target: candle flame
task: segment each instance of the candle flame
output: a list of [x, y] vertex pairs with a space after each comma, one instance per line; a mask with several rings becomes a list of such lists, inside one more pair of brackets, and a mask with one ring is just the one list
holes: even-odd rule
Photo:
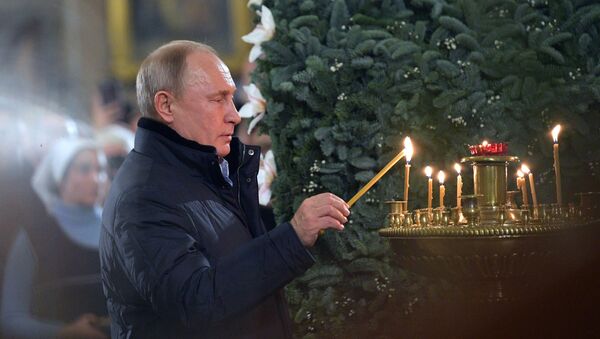
[[444, 184], [445, 177], [445, 173], [443, 171], [439, 171], [438, 176], [438, 180], [440, 184]]
[[487, 146], [488, 145], [488, 141], [486, 140], [485, 139], [482, 143], [482, 146]]
[[408, 136], [404, 140], [405, 157], [408, 164], [409, 163], [410, 163], [414, 151], [411, 140]]
[[456, 163], [454, 164], [454, 168], [458, 174], [459, 176], [461, 172], [461, 170], [462, 169], [460, 165], [461, 164]]
[[521, 170], [525, 175], [530, 173], [530, 170], [528, 166], [524, 164], [522, 164], [521, 169]]
[[524, 176], [524, 175], [523, 171], [519, 170], [517, 170], [517, 175], [519, 178], [523, 178]]
[[426, 176], [430, 178], [431, 178], [433, 170], [430, 166], [426, 166], [424, 171], [425, 171]]
[[558, 136], [561, 130], [561, 126], [562, 125], [558, 124], [553, 129], [551, 133], [553, 138], [554, 143], [557, 143], [558, 141]]

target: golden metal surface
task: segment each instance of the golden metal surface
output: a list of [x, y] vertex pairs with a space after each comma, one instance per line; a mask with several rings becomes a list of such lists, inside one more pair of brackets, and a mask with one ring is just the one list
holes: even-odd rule
[[530, 235], [550, 233], [559, 231], [565, 228], [558, 225], [526, 225], [524, 226], [500, 226], [478, 227], [424, 227], [398, 228], [392, 227], [379, 229], [379, 235], [385, 238], [391, 238], [400, 237], [404, 238], [421, 237], [490, 237]]
[[519, 158], [516, 156], [472, 156], [470, 157], [466, 157], [461, 159], [461, 163], [486, 162], [512, 162], [519, 161]]
[[406, 201], [397, 201], [394, 200], [390, 201], [386, 201], [385, 203], [390, 205], [390, 213], [403, 213], [407, 211], [407, 205]]
[[[478, 201], [479, 207], [486, 207], [501, 206], [505, 205], [507, 200], [506, 196], [507, 186], [507, 168], [508, 162], [514, 161], [518, 161], [518, 157], [510, 156], [477, 156], [464, 158], [460, 162], [468, 162], [473, 164], [474, 190], [475, 195], [481, 195]], [[487, 223], [492, 221], [493, 214], [481, 214], [480, 218], [483, 223]]]

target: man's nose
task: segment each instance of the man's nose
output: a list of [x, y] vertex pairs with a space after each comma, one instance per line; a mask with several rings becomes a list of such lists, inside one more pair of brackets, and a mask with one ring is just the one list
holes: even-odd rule
[[235, 105], [232, 99], [226, 116], [226, 121], [229, 122], [233, 123], [235, 125], [239, 124], [241, 121], [241, 116], [240, 116], [238, 111], [235, 106]]

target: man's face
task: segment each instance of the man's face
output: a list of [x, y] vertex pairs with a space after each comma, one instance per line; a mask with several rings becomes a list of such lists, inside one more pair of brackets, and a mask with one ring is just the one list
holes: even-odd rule
[[218, 156], [223, 157], [230, 153], [230, 144], [235, 127], [241, 120], [233, 102], [233, 95], [236, 88], [228, 68], [219, 58], [212, 54], [203, 52], [195, 52], [187, 56], [182, 92], [175, 100], [172, 106], [173, 112], [173, 120], [171, 127], [183, 137], [203, 145], [210, 145], [215, 147]]

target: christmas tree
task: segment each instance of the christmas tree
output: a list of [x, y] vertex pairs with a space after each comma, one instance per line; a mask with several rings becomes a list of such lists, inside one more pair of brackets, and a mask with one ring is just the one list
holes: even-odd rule
[[[426, 204], [426, 182], [420, 171], [427, 163], [444, 170], [466, 154], [466, 144], [476, 144], [485, 139], [509, 142], [510, 153], [526, 160], [538, 173], [540, 195], [549, 202], [553, 200], [552, 146], [548, 132], [555, 123], [562, 123], [565, 131], [561, 135], [561, 156], [567, 201], [573, 201], [573, 192], [590, 191], [590, 186], [599, 187], [600, 133], [600, 3], [582, 0], [455, 0], [266, 0], [261, 3], [272, 12], [275, 24], [274, 37], [261, 44], [263, 54], [252, 77], [267, 101], [266, 114], [259, 127], [271, 136], [279, 174], [274, 186], [274, 207], [279, 220], [288, 220], [304, 198], [327, 190], [347, 200], [402, 148], [402, 139], [409, 134], [416, 147], [412, 168], [410, 209]], [[387, 210], [383, 201], [398, 197], [403, 191], [403, 172], [399, 166], [385, 177], [356, 204], [344, 232], [326, 232], [319, 240], [315, 249], [319, 263], [286, 289], [299, 337], [360, 337], [368, 335], [399, 335], [390, 323], [410, 310], [414, 298], [420, 295], [418, 279], [394, 265], [393, 255], [375, 230], [383, 226]], [[251, 9], [260, 14], [261, 1], [252, 1]], [[467, 180], [463, 191], [473, 190]], [[449, 197], [455, 187], [448, 186]]]

